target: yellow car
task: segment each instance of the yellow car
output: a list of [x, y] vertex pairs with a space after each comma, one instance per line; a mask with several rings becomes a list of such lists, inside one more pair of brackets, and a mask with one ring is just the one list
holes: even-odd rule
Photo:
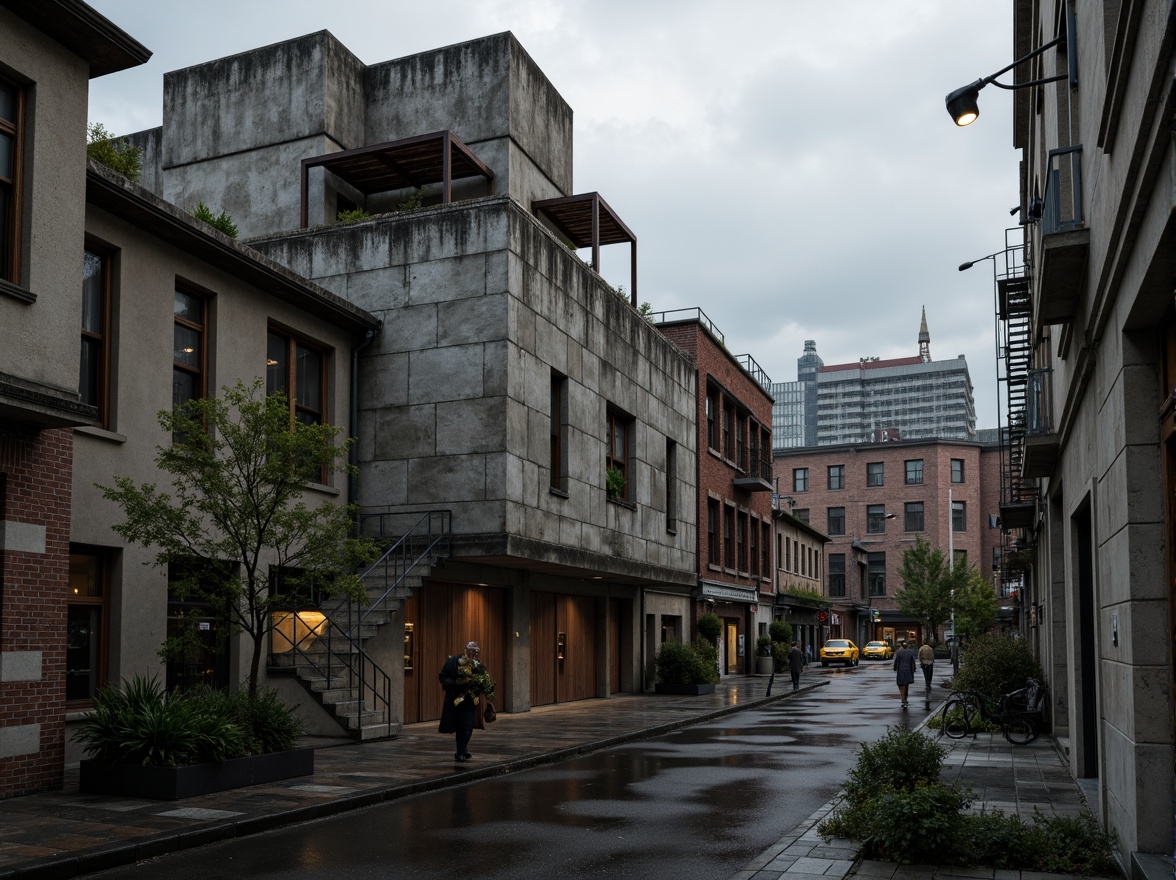
[[882, 641], [870, 641], [864, 647], [862, 651], [863, 658], [868, 659], [877, 659], [884, 660], [891, 659], [893, 655], [893, 650], [889, 643]]
[[848, 666], [857, 666], [859, 662], [859, 649], [853, 642], [847, 639], [829, 639], [820, 649], [820, 661], [823, 668], [834, 662], [842, 663]]

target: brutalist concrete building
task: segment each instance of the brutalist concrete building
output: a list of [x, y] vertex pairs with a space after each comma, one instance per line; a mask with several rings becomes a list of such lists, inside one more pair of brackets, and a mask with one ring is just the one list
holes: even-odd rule
[[[373, 605], [362, 632], [346, 621], [315, 619], [294, 634], [349, 631], [386, 678], [391, 696], [344, 694], [366, 712], [348, 723], [380, 732], [440, 715], [439, 666], [471, 638], [480, 642], [506, 711], [644, 688], [646, 663], [660, 645], [661, 617], [687, 618], [697, 578], [695, 365], [594, 271], [602, 244], [629, 244], [636, 261], [636, 238], [603, 198], [572, 189], [572, 110], [509, 32], [367, 67], [327, 31], [165, 75], [163, 126], [132, 138], [146, 149], [145, 183], [166, 199], [188, 209], [200, 202], [231, 214], [251, 247], [383, 320], [382, 329], [354, 352], [359, 380], [355, 401], [360, 473], [350, 491], [364, 510], [364, 528], [400, 548], [399, 555], [371, 576]], [[315, 678], [313, 651], [289, 666], [309, 682]], [[574, 249], [591, 248], [591, 266]]]

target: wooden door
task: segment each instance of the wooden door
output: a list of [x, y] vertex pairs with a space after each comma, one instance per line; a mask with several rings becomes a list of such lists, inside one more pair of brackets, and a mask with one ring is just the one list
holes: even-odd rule
[[594, 597], [557, 594], [534, 591], [532, 595], [531, 671], [532, 705], [537, 706], [596, 697], [596, 601]]

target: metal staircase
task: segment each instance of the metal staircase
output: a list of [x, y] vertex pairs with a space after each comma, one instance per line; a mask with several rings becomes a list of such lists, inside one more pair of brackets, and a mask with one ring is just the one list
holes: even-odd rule
[[391, 737], [400, 729], [393, 719], [391, 674], [401, 674], [401, 669], [384, 670], [364, 649], [430, 574], [432, 567], [451, 549], [451, 511], [399, 514], [388, 511], [361, 512], [360, 531], [387, 547], [378, 561], [359, 574], [367, 597], [360, 603], [347, 598], [322, 600], [314, 611], [290, 611], [280, 626], [275, 626], [269, 674], [293, 674], [352, 738], [362, 741]]

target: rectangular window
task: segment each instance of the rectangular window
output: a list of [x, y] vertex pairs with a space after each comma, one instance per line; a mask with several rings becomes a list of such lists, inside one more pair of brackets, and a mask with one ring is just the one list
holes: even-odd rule
[[719, 392], [713, 388], [708, 388], [706, 400], [707, 440], [709, 448], [718, 451], [720, 447], [720, 439], [718, 433], [718, 425], [720, 402]]
[[920, 532], [924, 531], [924, 502], [909, 502], [904, 504], [904, 530], [907, 532]]
[[758, 577], [759, 573], [759, 522], [755, 519], [751, 519], [748, 526], [749, 546], [749, 572], [752, 577]]
[[844, 489], [844, 465], [833, 465], [828, 467], [828, 490], [840, 490]]
[[619, 472], [620, 476], [615, 496], [624, 500], [631, 500], [635, 497], [631, 469], [629, 465], [633, 439], [634, 420], [610, 408], [608, 412], [608, 435], [609, 439], [606, 457], [606, 469], [610, 472]]
[[845, 554], [837, 553], [830, 553], [828, 561], [828, 580], [830, 597], [843, 598], [846, 594], [846, 587]]
[[724, 512], [724, 565], [730, 569], [735, 569], [735, 546], [734, 542], [735, 534], [735, 511], [733, 507], [727, 506]]
[[951, 482], [957, 484], [962, 484], [964, 481], [964, 460], [960, 459], [951, 459]]
[[183, 649], [168, 656], [166, 660], [165, 685], [169, 693], [202, 685], [225, 689], [229, 681], [228, 628], [224, 621], [218, 618], [207, 603], [194, 598], [189, 590], [180, 589], [176, 586], [182, 582], [199, 581], [200, 569], [174, 563], [168, 566], [167, 639], [184, 645]]
[[724, 398], [722, 401], [722, 425], [723, 441], [722, 454], [727, 460], [732, 460], [734, 455], [733, 435], [734, 410], [732, 404]]
[[875, 597], [885, 596], [886, 556], [885, 552], [867, 553], [867, 578], [869, 597]]
[[963, 532], [967, 530], [966, 515], [966, 503], [963, 501], [952, 501], [952, 532]]
[[743, 414], [736, 414], [736, 421], [735, 438], [736, 452], [734, 459], [738, 467], [746, 470], [747, 466], [746, 453], [746, 442], [745, 437], [747, 430], [747, 421]]
[[109, 260], [103, 255], [85, 248], [82, 287], [81, 348], [79, 387], [81, 402], [97, 408], [99, 425], [107, 427], [107, 382], [109, 357], [108, 326], [110, 289]]
[[909, 460], [905, 461], [905, 484], [910, 485], [923, 484], [924, 462], [921, 460]]
[[867, 505], [867, 533], [874, 534], [880, 534], [885, 533], [886, 514], [884, 505]]
[[715, 499], [708, 499], [707, 506], [708, 552], [708, 564], [715, 566], [720, 566], [720, 551], [719, 547], [720, 535], [720, 522], [719, 501]]
[[793, 492], [808, 492], [808, 468], [793, 468]]
[[174, 296], [173, 408], [178, 408], [189, 401], [203, 398], [205, 394], [205, 340], [206, 304], [204, 299], [176, 289]]
[[957, 550], [953, 550], [953, 567], [967, 567], [967, 549], [959, 549]]
[[792, 511], [792, 515], [797, 519], [807, 524], [810, 522], [810, 510], [806, 508], [797, 508]]
[[285, 395], [290, 406], [291, 420], [306, 424], [325, 424], [326, 357], [322, 351], [297, 337], [270, 329], [267, 337], [266, 386], [267, 394], [281, 393]]
[[880, 462], [867, 463], [867, 487], [880, 487], [884, 485], [884, 463]]
[[567, 406], [567, 378], [552, 371], [550, 385], [549, 418], [550, 445], [549, 454], [549, 484], [551, 489], [566, 493], [568, 488], [568, 467], [567, 452], [565, 440], [567, 428], [568, 413]]
[[67, 599], [67, 635], [65, 679], [66, 701], [71, 702], [91, 700], [105, 681], [104, 667], [106, 642], [107, 565], [105, 557], [94, 554], [76, 552], [69, 555], [69, 587]]
[[20, 281], [21, 225], [20, 209], [21, 203], [21, 179], [23, 130], [24, 90], [8, 79], [0, 77], [0, 279], [15, 283]]
[[771, 574], [771, 525], [767, 522], [761, 523], [761, 534], [762, 538], [761, 545], [762, 558], [761, 561], [761, 577], [768, 578]]
[[790, 572], [792, 569], [792, 541], [787, 538], [784, 539], [785, 555], [785, 561], [784, 570]]
[[830, 536], [840, 536], [845, 534], [845, 507], [831, 507], [827, 509], [827, 534]]
[[784, 553], [782, 547], [784, 543], [781, 534], [776, 534], [776, 556], [777, 568], [781, 567], [784, 561]]
[[747, 532], [748, 518], [746, 513], [739, 513], [736, 517], [736, 568], [741, 571], [747, 571]]
[[667, 531], [675, 532], [677, 528], [678, 481], [677, 476], [677, 442], [667, 437], [666, 442], [665, 499]]

